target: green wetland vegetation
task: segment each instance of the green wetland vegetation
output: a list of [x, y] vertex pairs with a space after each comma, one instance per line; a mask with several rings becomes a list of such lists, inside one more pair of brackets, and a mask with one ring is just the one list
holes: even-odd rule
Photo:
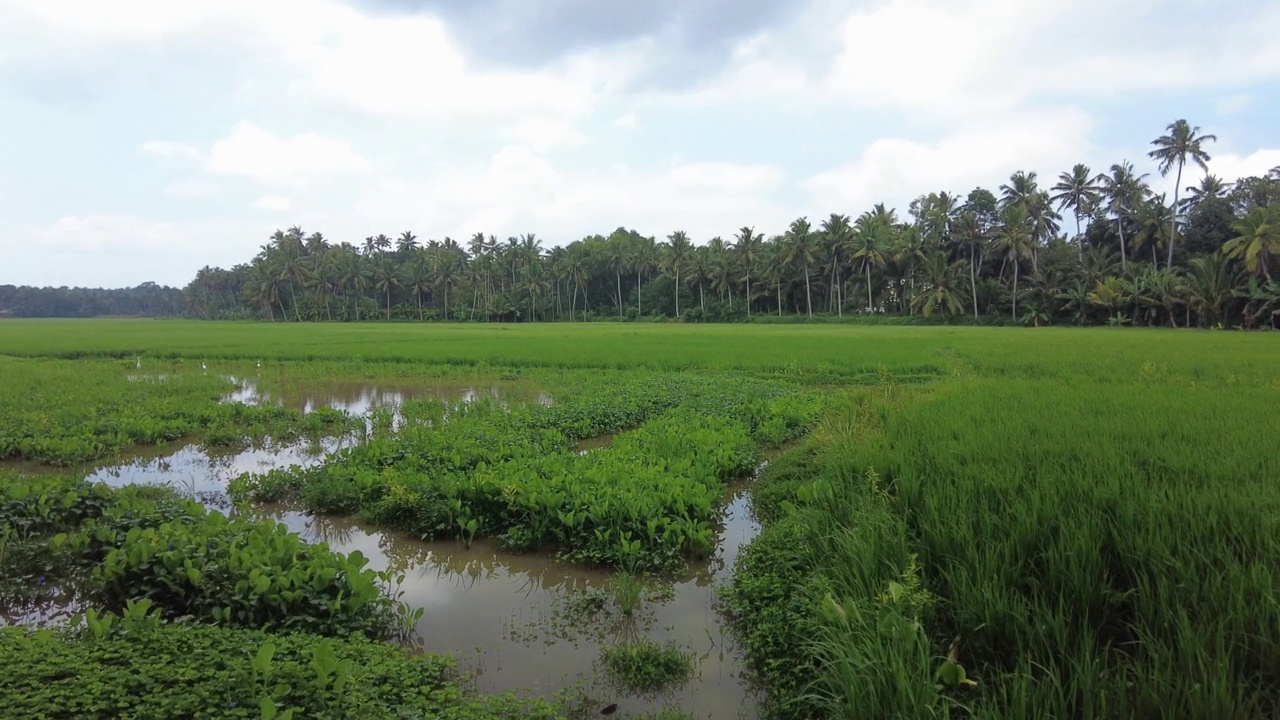
[[1270, 448], [1280, 433], [1280, 342], [1274, 334], [1160, 329], [756, 325], [526, 324], [520, 325], [284, 324], [131, 320], [7, 320], [0, 324], [0, 645], [2, 714], [15, 717], [456, 718], [558, 717], [979, 718], [1275, 717], [1280, 711], [1280, 458]]

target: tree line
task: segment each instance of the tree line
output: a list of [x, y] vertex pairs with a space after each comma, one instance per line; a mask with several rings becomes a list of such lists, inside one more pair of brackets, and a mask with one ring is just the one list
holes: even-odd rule
[[[895, 316], [931, 321], [986, 323], [1276, 327], [1280, 322], [1280, 283], [1275, 278], [1280, 247], [1280, 169], [1230, 182], [1207, 173], [1208, 147], [1217, 138], [1179, 119], [1151, 143], [1149, 173], [1125, 159], [1098, 173], [1081, 163], [1047, 181], [1031, 171], [1017, 171], [994, 191], [979, 187], [963, 196], [940, 190], [916, 197], [903, 212], [880, 203], [856, 216], [834, 213], [822, 220], [796, 219], [780, 234], [767, 236], [746, 225], [731, 235], [698, 242], [679, 229], [660, 240], [626, 228], [549, 248], [533, 233], [504, 239], [478, 232], [466, 240], [422, 240], [412, 232], [369, 236], [361, 243], [336, 242], [297, 227], [276, 231], [253, 259], [228, 269], [204, 267], [184, 290], [186, 314], [201, 318], [253, 318], [274, 321], [577, 321], [645, 318], [714, 321]], [[1150, 189], [1151, 172], [1175, 176], [1173, 199]], [[1206, 172], [1198, 182], [1182, 186], [1189, 164]]]
[[0, 317], [87, 317], [110, 316], [182, 316], [188, 312], [187, 297], [183, 290], [147, 282], [133, 288], [112, 289], [69, 287], [41, 287], [0, 285]]

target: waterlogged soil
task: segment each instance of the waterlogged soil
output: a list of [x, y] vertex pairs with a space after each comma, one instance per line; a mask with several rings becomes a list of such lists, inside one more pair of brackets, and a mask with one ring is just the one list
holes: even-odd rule
[[[738, 552], [760, 529], [751, 514], [745, 484], [726, 490], [726, 510], [713, 556], [692, 564], [679, 577], [647, 581], [646, 591], [631, 617], [621, 613], [612, 593], [614, 573], [567, 564], [548, 554], [505, 553], [491, 540], [479, 540], [469, 548], [455, 540], [429, 542], [339, 517], [313, 515], [277, 505], [259, 505], [253, 514], [276, 518], [306, 538], [343, 552], [361, 551], [375, 570], [391, 569], [404, 576], [401, 601], [424, 611], [415, 635], [422, 650], [455, 655], [475, 672], [478, 689], [491, 692], [512, 691], [548, 697], [568, 688], [582, 695], [587, 709], [617, 704], [619, 717], [677, 707], [700, 718], [757, 718], [756, 701], [745, 677], [742, 656], [718, 610], [717, 586], [728, 580]], [[362, 441], [359, 435], [222, 451], [194, 443], [149, 449], [119, 461], [83, 468], [89, 479], [114, 485], [147, 484], [168, 485], [211, 506], [226, 510], [226, 482], [242, 473], [321, 463], [329, 453]], [[409, 400], [429, 399], [468, 402], [487, 396], [511, 403], [551, 402], [549, 395], [533, 387], [492, 384], [421, 385], [342, 382], [270, 394], [248, 379], [232, 378], [243, 386], [226, 398], [229, 402], [276, 403], [304, 412], [331, 406], [365, 418], [368, 428], [378, 407], [392, 410]], [[605, 677], [600, 660], [602, 648], [638, 638], [675, 643], [693, 655], [694, 675], [686, 685], [655, 695], [633, 696], [614, 687]], [[61, 619], [71, 602], [56, 608], [29, 608], [25, 618], [0, 618], [0, 623], [38, 619], [47, 609]], [[611, 435], [579, 443], [577, 451], [586, 452], [609, 445]]]

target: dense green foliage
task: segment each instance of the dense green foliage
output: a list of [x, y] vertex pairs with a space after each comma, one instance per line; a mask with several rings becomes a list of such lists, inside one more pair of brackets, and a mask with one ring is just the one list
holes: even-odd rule
[[[985, 323], [1275, 326], [1280, 320], [1280, 285], [1271, 279], [1280, 257], [1280, 168], [1230, 183], [1208, 174], [1181, 199], [1183, 170], [1188, 162], [1205, 170], [1213, 137], [1179, 120], [1154, 142], [1150, 158], [1161, 175], [1176, 170], [1174, 199], [1154, 194], [1142, 173], [1125, 160], [1098, 174], [1082, 164], [1060, 174], [1054, 184], [1042, 184], [1034, 171], [1017, 171], [995, 191], [977, 187], [963, 197], [951, 189], [919, 195], [903, 213], [879, 204], [855, 217], [837, 212], [815, 223], [801, 217], [770, 238], [745, 226], [727, 242], [719, 236], [697, 245], [679, 229], [662, 241], [623, 227], [546, 250], [534, 233], [500, 240], [478, 232], [463, 244], [451, 238], [422, 242], [412, 233], [369, 236], [359, 247], [295, 228], [276, 232], [255, 259], [229, 269], [204, 267], [185, 290], [190, 316], [209, 319], [244, 318], [303, 321], [380, 319], [478, 321], [680, 318], [687, 321], [731, 321], [771, 315], [911, 315]], [[1075, 221], [1064, 232], [1063, 212]]]
[[231, 445], [270, 435], [280, 439], [304, 433], [334, 432], [350, 426], [344, 414], [330, 411], [307, 415], [275, 406], [255, 406], [221, 402], [221, 398], [236, 386], [226, 378], [167, 363], [149, 363], [145, 374], [133, 364], [47, 360], [32, 360], [0, 356], [0, 376], [4, 377], [0, 399], [0, 460], [23, 459], [51, 465], [68, 465], [113, 455], [131, 446], [162, 444], [207, 430], [210, 442]]
[[1280, 476], [1276, 457], [1247, 439], [1280, 434], [1274, 407], [1280, 387], [1239, 385], [1226, 376], [1197, 379], [1147, 367], [1127, 382], [1071, 384], [1029, 379], [965, 379], [917, 393], [868, 391], [824, 424], [809, 447], [771, 476], [756, 502], [770, 526], [743, 555], [730, 596], [756, 669], [774, 693], [773, 713], [781, 717], [853, 717], [869, 706], [888, 716], [969, 715], [980, 717], [1273, 717], [1280, 708], [1275, 648], [1280, 646], [1280, 616], [1274, 608], [1280, 581], [1269, 559], [1280, 549], [1275, 478]]
[[214, 627], [131, 623], [100, 635], [0, 628], [0, 664], [7, 668], [0, 681], [5, 717], [77, 720], [88, 718], [186, 719], [191, 718], [252, 718], [281, 717], [293, 710], [293, 717], [344, 720], [351, 718], [448, 718], [454, 720], [495, 720], [499, 718], [553, 718], [559, 715], [545, 703], [531, 703], [507, 696], [468, 697], [450, 659], [411, 653], [391, 645], [352, 638], [337, 641], [304, 634], [278, 634]]
[[[242, 476], [232, 483], [232, 494], [240, 499], [275, 500], [294, 494], [319, 512], [359, 513], [371, 521], [426, 536], [460, 536], [468, 543], [477, 536], [500, 535], [507, 546], [522, 551], [554, 546], [577, 560], [614, 565], [658, 567], [672, 565], [685, 555], [703, 556], [711, 550], [723, 481], [747, 474], [754, 466], [756, 444], [776, 445], [804, 431], [818, 415], [817, 397], [793, 392], [787, 386], [732, 377], [657, 376], [621, 381], [548, 405], [533, 404], [509, 412], [496, 402], [459, 404], [417, 403], [405, 408], [405, 426], [396, 434], [338, 452], [323, 465]], [[571, 442], [639, 426], [616, 437], [608, 447], [585, 453], [574, 452]]]

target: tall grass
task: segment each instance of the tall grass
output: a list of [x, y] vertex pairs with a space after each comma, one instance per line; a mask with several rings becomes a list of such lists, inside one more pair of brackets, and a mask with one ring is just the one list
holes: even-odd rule
[[[899, 404], [871, 394], [845, 410], [819, 451], [816, 478], [768, 492], [799, 556], [793, 625], [809, 624], [813, 640], [780, 650], [815, 657], [813, 682], [791, 688], [789, 716], [860, 717], [871, 706], [878, 716], [920, 717], [957, 713], [983, 717], [1276, 717], [1280, 712], [1280, 575], [1274, 560], [1280, 552], [1280, 461], [1265, 439], [1280, 437], [1277, 390], [1236, 386], [1202, 387], [1185, 378], [1146, 379], [1128, 383], [977, 379], [959, 381]], [[917, 612], [901, 603], [912, 554], [918, 555], [923, 594]], [[978, 684], [953, 687], [935, 677], [948, 652]], [[760, 570], [747, 563], [734, 591], [739, 609], [748, 611]], [[777, 632], [744, 617], [749, 633]]]

